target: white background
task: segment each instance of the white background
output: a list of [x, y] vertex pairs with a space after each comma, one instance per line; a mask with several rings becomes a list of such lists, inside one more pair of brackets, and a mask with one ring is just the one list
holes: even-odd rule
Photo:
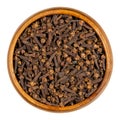
[[[120, 15], [120, 5], [119, 0], [0, 0], [0, 120], [26, 120], [37, 120], [41, 119], [48, 120], [75, 120], [79, 119], [90, 120], [101, 120], [103, 119], [120, 120], [120, 114], [119, 116], [120, 106], [120, 70]], [[7, 69], [7, 54], [9, 45], [13, 35], [16, 30], [21, 23], [27, 18], [33, 14], [41, 10], [52, 7], [56, 7], [58, 6], [71, 7], [82, 11], [88, 14], [96, 20], [102, 27], [106, 33], [109, 39], [112, 48], [114, 61], [114, 66], [112, 75], [109, 84], [99, 98], [97, 99], [92, 103], [86, 107], [83, 108], [72, 112], [64, 113], [60, 113], [48, 112], [37, 108], [31, 105], [24, 100], [17, 92], [13, 86], [10, 80]]]

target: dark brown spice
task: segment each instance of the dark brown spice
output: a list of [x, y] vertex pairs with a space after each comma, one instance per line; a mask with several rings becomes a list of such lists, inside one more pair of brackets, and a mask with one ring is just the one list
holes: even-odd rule
[[19, 37], [15, 47], [13, 59], [14, 65], [14, 71], [19, 83], [26, 93], [36, 100], [44, 104], [49, 105], [56, 106], [60, 106], [60, 107], [73, 105], [78, 103], [86, 99], [94, 93], [98, 88], [103, 80], [106, 68], [106, 57], [103, 45], [100, 39], [94, 29], [84, 21], [73, 16], [68, 15], [56, 14], [54, 15], [46, 16], [35, 21], [28, 26]]

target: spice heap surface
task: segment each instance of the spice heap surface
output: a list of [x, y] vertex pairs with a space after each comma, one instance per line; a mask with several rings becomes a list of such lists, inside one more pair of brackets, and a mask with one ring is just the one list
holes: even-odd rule
[[14, 65], [14, 71], [17, 79], [24, 91], [34, 99], [44, 104], [55, 106], [70, 106], [78, 103], [84, 100], [93, 94], [98, 88], [103, 79], [105, 73], [106, 67], [106, 58], [104, 48], [102, 43], [95, 30], [84, 21], [80, 19], [73, 16], [60, 14], [56, 14], [54, 15], [46, 16], [35, 21], [27, 27], [19, 37], [16, 44], [14, 51], [13, 61]]

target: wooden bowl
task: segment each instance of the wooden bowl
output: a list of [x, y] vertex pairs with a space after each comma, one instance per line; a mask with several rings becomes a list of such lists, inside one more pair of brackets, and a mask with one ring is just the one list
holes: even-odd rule
[[[112, 70], [113, 62], [111, 48], [108, 40], [103, 30], [97, 22], [92, 18], [86, 14], [80, 11], [68, 8], [53, 8], [49, 9], [39, 12], [35, 14], [29, 18], [24, 22], [22, 24], [17, 30], [14, 35], [9, 48], [8, 55], [8, 69], [11, 80], [13, 84], [16, 89], [25, 100], [33, 105], [46, 110], [55, 111], [70, 111], [76, 109], [81, 108], [84, 106], [85, 106], [90, 103], [103, 91], [107, 84], [110, 78]], [[42, 17], [49, 15], [53, 15], [54, 14], [66, 14], [71, 15], [84, 20], [87, 23], [94, 29], [100, 38], [103, 44], [104, 50], [105, 48], [106, 60], [106, 69], [104, 77], [102, 82], [96, 91], [89, 97], [83, 101], [74, 105], [70, 106], [62, 107], [58, 107], [54, 106], [46, 105], [37, 101], [31, 97], [23, 90], [18, 81], [14, 72], [13, 63], [13, 56], [14, 50], [17, 40], [26, 27], [28, 26], [34, 21]]]

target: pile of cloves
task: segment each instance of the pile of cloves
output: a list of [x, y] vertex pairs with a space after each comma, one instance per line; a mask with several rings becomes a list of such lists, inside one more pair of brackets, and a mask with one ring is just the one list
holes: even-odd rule
[[14, 51], [13, 61], [14, 65], [14, 71], [17, 79], [24, 91], [34, 99], [44, 104], [55, 106], [61, 106], [61, 107], [74, 105], [84, 100], [93, 94], [97, 90], [103, 79], [105, 73], [106, 67], [106, 57], [103, 45], [100, 39], [94, 29], [84, 21], [75, 17], [70, 15], [60, 14], [56, 14], [54, 15], [46, 16], [35, 21], [27, 27], [19, 37], [16, 44]]

